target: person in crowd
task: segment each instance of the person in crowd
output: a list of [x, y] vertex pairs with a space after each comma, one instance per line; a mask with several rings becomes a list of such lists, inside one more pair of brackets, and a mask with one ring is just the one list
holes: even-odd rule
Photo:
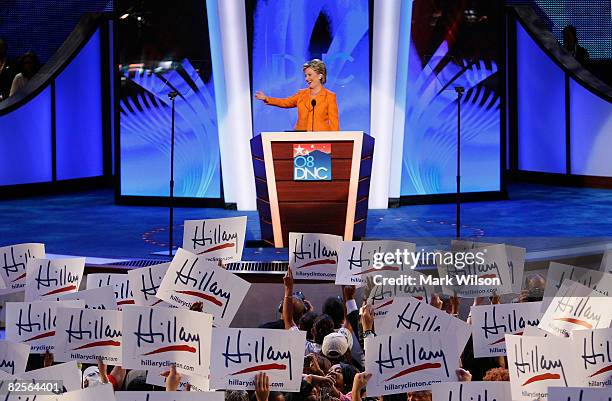
[[331, 367], [332, 365], [329, 359], [318, 353], [311, 353], [305, 357], [304, 361], [304, 365], [303, 374], [311, 374], [321, 376], [325, 376]]
[[322, 347], [322, 354], [329, 359], [331, 363], [342, 362], [350, 362], [351, 360], [350, 348], [347, 337], [344, 333], [337, 332], [333, 332], [324, 337]]
[[304, 76], [308, 87], [299, 91], [291, 97], [285, 98], [275, 98], [267, 96], [261, 91], [256, 92], [256, 99], [264, 101], [265, 104], [284, 108], [290, 108], [297, 107], [298, 113], [298, 118], [296, 123], [294, 129], [300, 131], [339, 131], [339, 121], [336, 94], [323, 87], [327, 79], [327, 71], [324, 61], [317, 59], [313, 59], [303, 65]]
[[331, 317], [326, 314], [321, 314], [315, 321], [311, 330], [311, 334], [313, 339], [312, 341], [307, 341], [306, 348], [307, 353], [320, 353], [324, 338], [330, 333], [334, 332], [334, 323]]
[[12, 96], [24, 88], [33, 76], [37, 73], [40, 68], [40, 64], [37, 56], [32, 52], [27, 52], [20, 58], [19, 65], [20, 72], [14, 77], [11, 87], [10, 92], [10, 96]]
[[488, 370], [485, 374], [483, 378], [483, 381], [509, 381], [510, 379], [508, 369], [507, 369], [503, 367], [499, 367], [497, 368], [493, 368]]
[[287, 296], [286, 292], [284, 297], [279, 306], [279, 312], [281, 315], [281, 319], [274, 321], [268, 322], [260, 325], [259, 328], [274, 329], [285, 329], [285, 323], [283, 318], [284, 314], [285, 301], [289, 299], [291, 300], [291, 307], [290, 307], [292, 316], [291, 320], [295, 323], [300, 322], [302, 316], [306, 313], [307, 305], [311, 306], [310, 302], [306, 304], [302, 296], [296, 295], [293, 292], [293, 282], [291, 279], [291, 292]]
[[0, 101], [1, 101], [9, 97], [10, 93], [11, 86], [15, 75], [15, 70], [9, 61], [8, 56], [8, 45], [4, 39], [0, 38]]
[[589, 54], [587, 50], [579, 44], [576, 28], [572, 25], [567, 25], [563, 30], [563, 45], [564, 49], [568, 51], [578, 62], [584, 65], [589, 62]]
[[313, 328], [315, 320], [320, 316], [314, 311], [308, 311], [299, 319], [298, 324], [299, 329], [306, 332], [306, 339], [311, 342], [314, 340], [313, 333]]

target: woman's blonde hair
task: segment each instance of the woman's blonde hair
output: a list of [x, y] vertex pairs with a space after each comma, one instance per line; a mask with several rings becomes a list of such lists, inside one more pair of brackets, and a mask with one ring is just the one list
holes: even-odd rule
[[304, 71], [308, 68], [310, 68], [317, 73], [321, 75], [322, 75], [321, 81], [322, 85], [326, 83], [326, 75], [327, 75], [325, 63], [322, 60], [318, 59], [313, 59], [303, 64], [303, 71]]

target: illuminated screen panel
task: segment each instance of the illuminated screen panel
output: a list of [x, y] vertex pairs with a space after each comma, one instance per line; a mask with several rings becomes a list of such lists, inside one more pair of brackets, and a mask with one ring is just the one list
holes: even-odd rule
[[408, 48], [409, 54], [401, 190], [402, 196], [452, 193], [456, 191], [457, 125], [457, 97], [454, 87], [461, 86], [466, 89], [461, 105], [461, 192], [500, 191], [500, 139], [500, 95], [502, 90], [503, 72], [499, 63], [501, 48], [498, 34], [503, 16], [501, 1], [484, 0], [471, 2], [469, 8], [462, 2], [433, 2], [426, 0], [415, 0], [413, 5], [411, 41], [408, 47], [400, 42], [400, 48]]
[[171, 102], [167, 95], [175, 89], [180, 93], [176, 99], [175, 144], [175, 196], [197, 198], [221, 198], [221, 193], [219, 145], [205, 2], [176, 2], [169, 8], [166, 1], [154, 0], [144, 2], [128, 0], [119, 2], [119, 14], [128, 13], [130, 17], [117, 21], [120, 38], [119, 62], [122, 66], [121, 73], [122, 77], [120, 93], [120, 172], [121, 196], [169, 196], [171, 117]]
[[103, 175], [102, 86], [100, 40], [100, 32], [97, 31], [77, 56], [58, 77], [55, 82], [56, 120], [57, 179], [61, 180], [100, 176]]
[[610, 149], [612, 149], [612, 104], [590, 92], [574, 80], [570, 78], [570, 133], [571, 155], [571, 174], [612, 177], [612, 165], [610, 155]]
[[564, 73], [538, 46], [520, 24], [517, 22], [517, 95], [518, 125], [518, 170], [552, 173], [566, 173], [565, 118], [565, 94]]
[[[369, 47], [369, 0], [339, 1], [335, 0], [311, 1], [280, 0], [276, 1], [247, 0], [247, 17], [252, 77], [252, 92], [261, 91], [272, 97], [287, 97], [306, 87], [302, 67], [304, 62], [314, 58], [321, 58], [327, 65], [327, 79], [326, 88], [337, 94], [341, 130], [352, 130], [369, 131], [370, 110]], [[254, 134], [264, 131], [280, 131], [293, 129], [297, 119], [297, 109], [287, 110], [265, 105], [262, 101], [253, 101], [253, 118]]]
[[52, 145], [51, 116], [51, 90], [49, 86], [26, 104], [10, 113], [0, 117], [0, 173], [0, 186], [9, 185], [49, 182], [52, 180], [52, 160], [51, 149]]

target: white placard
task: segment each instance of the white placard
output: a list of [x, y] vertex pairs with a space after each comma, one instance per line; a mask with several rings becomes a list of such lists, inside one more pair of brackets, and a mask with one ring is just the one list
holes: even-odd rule
[[56, 327], [56, 318], [57, 308], [62, 307], [67, 307], [84, 308], [84, 301], [71, 300], [59, 302], [53, 301], [17, 302], [6, 302], [6, 339], [15, 342], [21, 342], [31, 346], [30, 353], [39, 354], [44, 354], [47, 350], [52, 353], [54, 349], [54, 339]]
[[7, 341], [0, 341], [0, 370], [9, 374], [17, 376], [25, 372], [30, 350], [30, 346], [26, 344]]
[[387, 253], [395, 255], [398, 249], [403, 256], [405, 250], [408, 255], [419, 258], [415, 253], [416, 249], [416, 244], [407, 242], [383, 240], [385, 241], [343, 241], [341, 244], [338, 259], [338, 264], [335, 284], [340, 285], [354, 285], [358, 286], [362, 285], [365, 279], [364, 276], [373, 273], [382, 273], [386, 271], [408, 271], [417, 265], [406, 266], [402, 261], [394, 261], [400, 263], [385, 263], [382, 257]]
[[[373, 287], [368, 297], [368, 302], [373, 305], [375, 322], [385, 317], [393, 304], [395, 298], [404, 297], [412, 297], [425, 302], [429, 302], [431, 296], [435, 291], [435, 285], [422, 284], [430, 277], [414, 270], [407, 270], [409, 271], [399, 272], [388, 271], [379, 276], [378, 274], [368, 275], [368, 280], [372, 280]], [[378, 281], [386, 279], [386, 281]]]
[[128, 391], [116, 392], [116, 401], [224, 401], [224, 392], [181, 392], [183, 391], [175, 392], [150, 392]]
[[587, 287], [579, 283], [566, 279], [563, 283], [544, 314], [538, 327], [556, 336], [567, 336], [570, 331], [577, 330], [588, 330], [609, 327], [612, 320], [612, 308], [610, 308], [610, 298], [602, 295]]
[[437, 383], [432, 386], [432, 399], [443, 401], [512, 401], [511, 396], [510, 384], [507, 382], [453, 382], [449, 383]]
[[[526, 248], [519, 247], [503, 244], [506, 248], [506, 252], [512, 288], [512, 293], [517, 294], [521, 293], [523, 282]], [[454, 251], [461, 251], [475, 249], [495, 245], [494, 243], [489, 243], [461, 240], [451, 240], [451, 249]]]
[[[198, 392], [205, 392], [210, 390], [208, 377], [192, 375], [181, 374], [181, 379], [177, 391], [187, 391], [186, 387], [189, 385], [190, 387], [189, 391]], [[147, 370], [146, 383], [149, 384], [166, 388], [165, 387], [166, 378], [160, 374], [169, 369], [165, 369], [161, 370]]]
[[387, 334], [398, 333], [403, 331], [412, 332], [453, 333], [452, 338], [456, 340], [458, 350], [463, 350], [471, 334], [471, 327], [465, 322], [443, 311], [413, 297], [395, 297], [386, 316], [376, 321], [375, 325], [377, 334]]
[[584, 385], [588, 387], [607, 387], [612, 389], [612, 328], [605, 328], [594, 330], [581, 330], [571, 332], [570, 339], [573, 341], [576, 354], [580, 356], [580, 362], [576, 370]]
[[511, 385], [512, 400], [519, 401], [532, 401], [538, 398], [547, 399], [548, 387], [553, 386], [559, 386], [568, 387], [576, 384], [576, 366], [577, 360], [576, 355], [570, 352], [572, 344], [570, 339], [557, 337], [530, 337], [511, 335], [506, 335], [506, 342], [508, 361], [508, 367]]
[[25, 301], [43, 300], [57, 297], [64, 294], [77, 292], [79, 288], [83, 274], [85, 263], [85, 258], [70, 258], [68, 259], [30, 259], [26, 266], [26, 270]]
[[0, 294], [5, 294], [22, 291], [24, 289], [26, 281], [26, 266], [28, 261], [33, 258], [45, 258], [45, 249], [44, 244], [38, 243], [25, 243], [2, 247], [0, 249], [0, 287], [1, 289]]
[[[437, 265], [439, 276], [444, 294], [470, 298], [489, 296], [495, 294], [500, 295], [512, 293], [512, 285], [505, 245], [494, 245], [476, 249], [475, 254], [478, 258], [474, 257], [473, 263], [466, 263], [457, 261], [450, 263], [445, 259], [452, 259], [444, 257]], [[453, 258], [456, 258], [456, 253], [453, 253]]]
[[455, 349], [455, 342], [448, 342], [448, 333], [438, 334], [427, 333], [429, 334], [404, 332], [399, 334], [381, 335], [365, 338], [365, 371], [373, 374], [367, 385], [367, 396], [375, 396], [426, 390], [431, 389], [433, 383], [455, 381], [457, 380], [456, 371], [459, 367], [459, 356], [460, 352]]
[[538, 337], [547, 337], [551, 335], [551, 334], [546, 331], [534, 326], [526, 326], [523, 331], [523, 336]]
[[499, 304], [471, 306], [472, 331], [474, 348], [474, 355], [476, 358], [506, 355], [505, 334], [510, 334], [523, 335], [526, 327], [537, 327], [540, 322], [541, 312], [541, 302], [530, 302], [526, 303]]
[[294, 278], [299, 279], [328, 280], [335, 281], [339, 251], [342, 241], [342, 237], [336, 235], [326, 234], [304, 233], [289, 233], [289, 267], [293, 270]]
[[[112, 384], [103, 384], [94, 386], [83, 389], [67, 392], [57, 396], [52, 396], [58, 401], [89, 401], [96, 400], [113, 401], [116, 399]], [[35, 400], [31, 401], [39, 401], [38, 396]], [[43, 398], [42, 401], [48, 401], [47, 399]]]
[[78, 366], [76, 361], [73, 361], [54, 365], [49, 367], [28, 371], [21, 375], [20, 378], [35, 383], [47, 381], [62, 381], [67, 391], [72, 391], [81, 389], [82, 379], [82, 373]]
[[140, 306], [168, 306], [170, 305], [155, 296], [160, 285], [170, 265], [170, 262], [146, 267], [145, 267], [128, 271], [128, 275], [131, 287], [133, 291], [135, 305]]
[[241, 261], [246, 234], [247, 216], [241, 216], [239, 217], [201, 220], [184, 220], [184, 226], [183, 243], [182, 248], [188, 251], [201, 256], [206, 260], [215, 262], [222, 261], [225, 263]]
[[542, 311], [546, 310], [555, 295], [561, 287], [562, 282], [567, 279], [577, 282], [602, 294], [608, 296], [612, 295], [612, 274], [609, 274], [590, 269], [583, 268], [570, 265], [551, 262], [549, 266], [546, 281], [543, 298]]
[[216, 389], [232, 389], [255, 390], [255, 377], [258, 372], [265, 372], [270, 378], [270, 387], [278, 391], [298, 392], [301, 385], [306, 332], [302, 331], [262, 329], [214, 328], [213, 333], [211, 363], [210, 386]]
[[122, 312], [115, 310], [57, 308], [57, 321], [54, 356], [57, 361], [75, 361], [94, 364], [100, 359], [107, 365], [122, 365], [121, 357], [122, 353]]
[[59, 301], [68, 300], [83, 300], [85, 304], [84, 308], [88, 309], [117, 310], [117, 302], [115, 298], [114, 287], [110, 286], [105, 286], [103, 287], [95, 288], [79, 291], [75, 293], [68, 294], [55, 298]]
[[100, 288], [100, 287], [111, 286], [114, 288], [115, 299], [117, 304], [117, 307], [120, 311], [124, 305], [132, 305], [135, 303], [134, 298], [133, 291], [130, 285], [129, 279], [127, 274], [111, 273], [96, 273], [87, 275], [87, 289]]
[[209, 313], [214, 317], [214, 323], [216, 327], [225, 327], [229, 326], [246, 295], [250, 287], [250, 283], [234, 274], [201, 257], [179, 248], [158, 289], [157, 297], [172, 305], [182, 308], [190, 308], [194, 302], [202, 302], [204, 312]]
[[612, 389], [606, 389], [584, 388], [578, 387], [549, 387], [548, 399], [551, 401], [608, 401], [612, 401]]
[[205, 313], [173, 308], [162, 308], [127, 305], [123, 310], [123, 327], [122, 366], [129, 369], [154, 370], [168, 368], [174, 363], [179, 372], [204, 376], [208, 375], [210, 356], [210, 347], [212, 324], [212, 316]]

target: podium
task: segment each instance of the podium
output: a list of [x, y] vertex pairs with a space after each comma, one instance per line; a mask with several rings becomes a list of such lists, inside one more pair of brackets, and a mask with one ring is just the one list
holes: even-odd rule
[[264, 132], [250, 140], [251, 145], [258, 209], [262, 240], [278, 248], [288, 246], [289, 232], [322, 233], [340, 235], [346, 240], [359, 240], [365, 236], [374, 139], [360, 131], [326, 132]]

